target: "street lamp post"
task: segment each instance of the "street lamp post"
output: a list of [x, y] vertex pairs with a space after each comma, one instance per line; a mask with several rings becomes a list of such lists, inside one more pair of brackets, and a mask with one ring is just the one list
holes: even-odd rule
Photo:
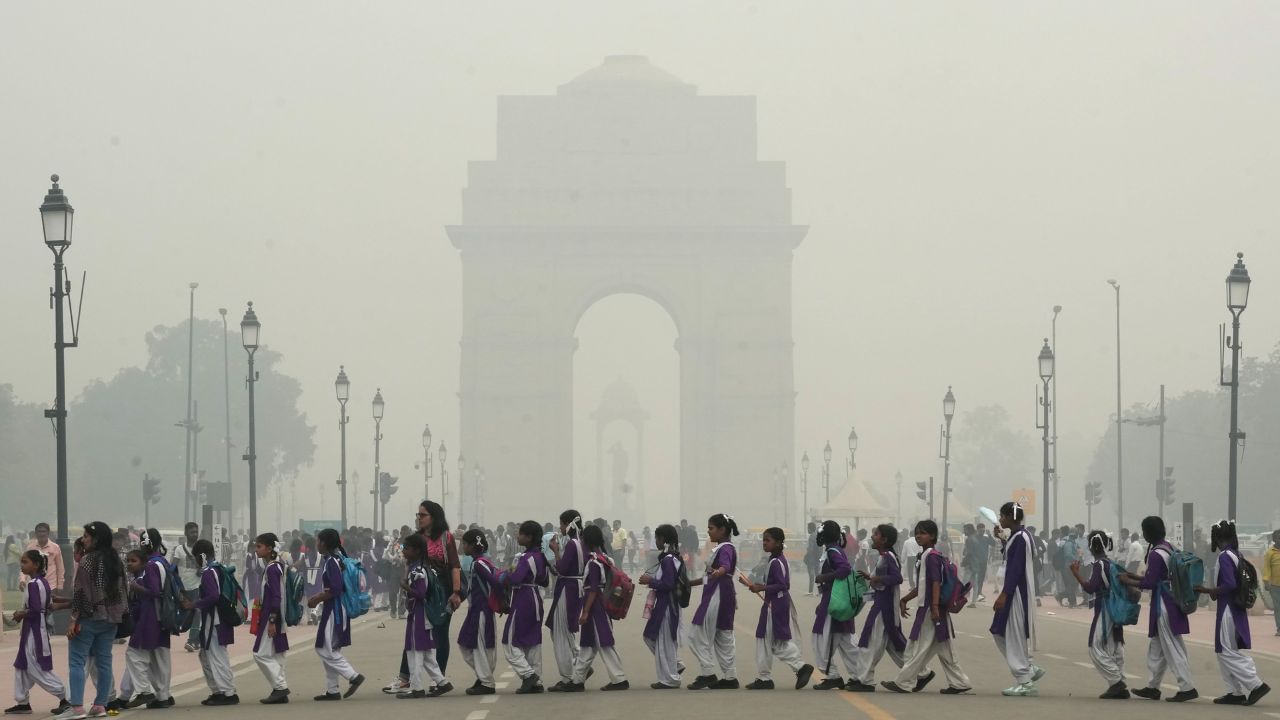
[[258, 380], [258, 374], [254, 368], [255, 353], [259, 346], [261, 325], [250, 301], [241, 323], [242, 343], [248, 355], [248, 374], [247, 378], [249, 406], [249, 437], [247, 451], [241, 458], [249, 463], [249, 537], [257, 537], [256, 455], [255, 396], [255, 387]]
[[465, 455], [460, 453], [457, 461], [458, 467], [458, 482], [459, 486], [458, 491], [458, 518], [461, 519], [463, 500], [465, 496], [465, 488], [466, 466]]
[[190, 521], [198, 514], [195, 476], [196, 470], [192, 457], [193, 447], [193, 358], [194, 336], [194, 293], [199, 284], [192, 281], [189, 285], [189, 329], [186, 412], [184, 420], [178, 424], [184, 428], [185, 440], [184, 505], [184, 521]]
[[446, 463], [447, 459], [447, 449], [443, 439], [437, 450], [437, 459], [439, 463], [440, 471], [441, 493], [441, 506], [443, 507], [447, 500], [448, 486], [448, 480]]
[[810, 461], [806, 451], [804, 451], [801, 460], [801, 484], [803, 501], [802, 514], [802, 525], [806, 526], [809, 521], [807, 474], [810, 465]]
[[1237, 515], [1238, 448], [1245, 438], [1245, 433], [1239, 430], [1238, 417], [1239, 387], [1239, 364], [1241, 345], [1239, 340], [1240, 328], [1240, 316], [1246, 308], [1251, 281], [1243, 261], [1243, 253], [1237, 253], [1237, 260], [1226, 279], [1227, 297], [1227, 306], [1232, 315], [1232, 335], [1227, 339], [1232, 353], [1231, 378], [1229, 384], [1231, 391], [1229, 445], [1229, 464], [1228, 519], [1234, 522]]
[[64, 299], [69, 295], [70, 283], [63, 280], [63, 257], [72, 240], [74, 210], [59, 184], [59, 175], [51, 175], [52, 184], [40, 208], [45, 243], [54, 254], [54, 284], [51, 291], [55, 312], [55, 408], [44, 410], [44, 416], [54, 420], [56, 452], [57, 543], [60, 547], [67, 577], [69, 577], [73, 555], [69, 537], [67, 457], [66, 430], [65, 349], [78, 346], [78, 326], [73, 322], [71, 343], [64, 339]]
[[224, 327], [224, 418], [225, 422], [224, 439], [227, 492], [227, 526], [229, 530], [233, 521], [234, 494], [232, 490], [231, 448], [230, 425], [229, 376], [229, 335], [227, 321], [227, 308], [218, 308]]
[[832, 449], [829, 441], [827, 441], [824, 450], [824, 460], [823, 483], [823, 487], [825, 491], [825, 503], [829, 504], [830, 500], [830, 463], [832, 455]]
[[1049, 478], [1051, 473], [1049, 444], [1050, 440], [1050, 413], [1052, 405], [1050, 398], [1049, 384], [1053, 377], [1055, 360], [1053, 351], [1049, 344], [1049, 338], [1044, 338], [1044, 344], [1038, 357], [1039, 374], [1043, 384], [1043, 396], [1039, 399], [1039, 403], [1043, 409], [1043, 423], [1037, 422], [1037, 428], [1043, 430], [1043, 462], [1042, 466], [1043, 480], [1043, 506], [1042, 517], [1046, 524], [1050, 523], [1051, 513], [1049, 487]]
[[1115, 279], [1106, 281], [1113, 287], [1115, 294], [1116, 322], [1116, 388], [1117, 459], [1116, 463], [1117, 493], [1116, 499], [1117, 505], [1117, 527], [1124, 527], [1123, 498], [1122, 432], [1123, 420], [1122, 412], [1121, 375], [1121, 342], [1120, 285]]
[[942, 506], [942, 531], [949, 544], [949, 535], [946, 530], [948, 518], [948, 498], [951, 491], [949, 483], [950, 449], [951, 434], [950, 430], [955, 410], [955, 399], [950, 385], [943, 399], [943, 411], [945, 423], [945, 427], [940, 429], [941, 436], [940, 441], [943, 446], [940, 456], [944, 459], [944, 476]]
[[[1059, 496], [1058, 447], [1057, 399], [1056, 398], [1057, 380], [1056, 377], [1052, 387], [1052, 453], [1052, 464], [1053, 502], [1052, 506], [1053, 514], [1053, 527], [1059, 527]], [[1053, 310], [1053, 316], [1051, 326], [1051, 345], [1055, 353], [1055, 377], [1056, 375], [1056, 321], [1062, 309], [1062, 305], [1054, 305]]]
[[858, 447], [858, 437], [855, 428], [851, 426], [851, 431], [848, 437], [849, 463], [849, 476], [852, 477], [856, 470], [856, 451]]
[[424, 451], [424, 459], [423, 463], [424, 473], [424, 499], [429, 499], [429, 482], [431, 478], [431, 448], [432, 434], [427, 423], [422, 434], [422, 444]]
[[337, 484], [340, 489], [341, 530], [345, 532], [348, 527], [347, 520], [346, 433], [346, 429], [349, 419], [345, 412], [345, 408], [350, 396], [350, 383], [345, 371], [345, 366], [340, 365], [340, 371], [335, 381], [335, 393], [340, 406], [340, 416], [339, 420], [340, 432], [340, 476]]
[[372, 403], [372, 414], [375, 421], [375, 463], [374, 480], [372, 484], [373, 505], [374, 509], [373, 528], [378, 529], [378, 501], [381, 480], [380, 461], [380, 442], [382, 438], [380, 430], [380, 424], [384, 415], [385, 403], [378, 387]]

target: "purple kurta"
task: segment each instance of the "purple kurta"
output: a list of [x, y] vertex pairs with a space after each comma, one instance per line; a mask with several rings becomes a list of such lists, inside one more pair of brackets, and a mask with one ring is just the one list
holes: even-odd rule
[[581, 540], [574, 538], [568, 538], [556, 566], [557, 576], [552, 605], [546, 619], [546, 627], [552, 630], [558, 605], [563, 602], [565, 607], [567, 629], [571, 633], [577, 633], [579, 629], [579, 620], [583, 590], [584, 562], [584, 554]]
[[52, 596], [49, 584], [44, 575], [40, 574], [28, 582], [26, 590], [25, 616], [22, 621], [21, 633], [17, 656], [13, 664], [14, 669], [23, 670], [28, 669], [27, 652], [28, 643], [34, 643], [36, 659], [41, 669], [52, 672], [53, 667], [50, 636], [47, 622], [49, 607]]
[[877, 628], [876, 620], [880, 621], [877, 631], [886, 634], [889, 645], [898, 650], [903, 650], [906, 646], [906, 639], [901, 630], [898, 607], [895, 597], [903, 580], [898, 559], [891, 551], [880, 552], [880, 559], [874, 573], [880, 582], [880, 587], [873, 589], [871, 608], [864, 623], [858, 646], [862, 648], [869, 647], [873, 629]]
[[1237, 649], [1251, 649], [1251, 637], [1247, 611], [1235, 603], [1235, 592], [1238, 587], [1237, 566], [1239, 558], [1237, 549], [1229, 549], [1220, 553], [1218, 558], [1217, 587], [1225, 591], [1216, 598], [1215, 645], [1215, 652], [1222, 653], [1221, 636], [1221, 626], [1225, 612], [1231, 612], [1237, 644]]
[[200, 578], [199, 597], [193, 604], [200, 614], [200, 648], [209, 649], [215, 629], [219, 645], [226, 646], [234, 643], [234, 628], [221, 622], [217, 612], [217, 604], [221, 596], [220, 571], [218, 565], [208, 565], [202, 572]]
[[[943, 572], [942, 566], [943, 558], [933, 547], [922, 552], [923, 562], [917, 563], [917, 577], [922, 566], [925, 576], [923, 583], [918, 583], [918, 592], [925, 595], [924, 605], [917, 608], [909, 638], [914, 641], [920, 639], [923, 628], [926, 623], [932, 624], [931, 609], [934, 599], [928, 595], [934, 592], [934, 583], [941, 583]], [[954, 635], [949, 611], [941, 610], [942, 621], [934, 626], [935, 638], [936, 642], [949, 642]]]
[[[736, 608], [736, 591], [734, 587], [734, 574], [736, 570], [737, 558], [736, 547], [726, 541], [717, 545], [712, 549], [709, 565], [703, 583], [703, 592], [692, 620], [692, 624], [702, 626], [713, 596], [718, 597], [719, 602], [716, 623], [716, 630], [732, 630]], [[711, 572], [722, 567], [726, 569], [725, 574], [719, 577], [712, 577]]]
[[260, 619], [257, 636], [254, 645], [254, 652], [258, 651], [266, 634], [268, 625], [274, 623], [277, 630], [275, 637], [270, 639], [273, 643], [274, 653], [285, 653], [289, 648], [284, 619], [283, 599], [285, 595], [285, 568], [281, 562], [274, 561], [268, 564], [259, 588], [260, 602]]
[[503, 580], [512, 587], [511, 611], [507, 618], [503, 635], [503, 644], [519, 647], [530, 647], [542, 645], [543, 599], [539, 588], [545, 588], [549, 583], [546, 559], [540, 550], [527, 550], [516, 556], [514, 568]]
[[170, 647], [170, 635], [161, 625], [159, 617], [160, 611], [160, 597], [165, 584], [165, 580], [171, 569], [163, 556], [156, 553], [148, 559], [138, 583], [142, 588], [138, 604], [138, 611], [134, 621], [134, 630], [130, 638], [128, 646], [135, 649], [148, 650]]
[[[847, 578], [853, 571], [843, 550], [835, 546], [828, 546], [825, 551], [819, 574], [832, 575], [834, 579]], [[832, 590], [833, 580], [829, 580], [819, 585], [819, 600], [817, 604], [815, 621], [812, 632], [816, 634], [824, 633], [827, 617], [827, 608]], [[831, 621], [831, 632], [852, 634], [855, 630], [854, 619], [844, 621]]]
[[651, 575], [649, 587], [655, 594], [655, 603], [647, 620], [642, 636], [653, 641], [657, 641], [664, 618], [667, 622], [667, 629], [673, 640], [678, 636], [680, 613], [681, 608], [674, 598], [674, 591], [677, 585], [680, 560], [673, 554], [668, 553], [661, 556], [658, 569], [655, 574]]
[[421, 651], [432, 650], [437, 648], [432, 636], [432, 627], [427, 618], [426, 612], [429, 577], [425, 568], [419, 562], [408, 568], [407, 580], [409, 587], [406, 597], [406, 610], [407, 614], [404, 647], [406, 651]]
[[482, 622], [486, 648], [495, 648], [495, 615], [489, 604], [489, 597], [491, 589], [497, 581], [497, 572], [492, 560], [486, 555], [474, 559], [472, 566], [472, 577], [468, 592], [468, 605], [467, 612], [459, 632], [457, 641], [459, 646], [468, 649], [478, 649], [478, 641]]
[[[1006, 597], [1006, 602], [1003, 608], [996, 611], [989, 631], [994, 635], [1004, 636], [1012, 609], [1012, 603], [1016, 601], [1021, 603], [1024, 613], [1024, 619], [1030, 618], [1030, 599], [1033, 595], [1031, 588], [1033, 580], [1026, 575], [1028, 549], [1034, 546], [1034, 539], [1025, 527], [1019, 527], [1010, 537], [1005, 547], [1005, 574], [1002, 592]], [[1025, 621], [1024, 635], [1029, 638], [1031, 634], [1032, 622]]]
[[[323, 648], [327, 647], [335, 649], [349, 646], [351, 642], [350, 635], [350, 622], [342, 607], [341, 597], [345, 590], [343, 579], [342, 564], [338, 553], [325, 558], [319, 574], [319, 580], [324, 590], [329, 591], [332, 596], [323, 602], [321, 615], [315, 643], [315, 648]], [[329, 622], [332, 617], [336, 620], [334, 636], [331, 640], [327, 637], [330, 630]]]
[[603, 598], [608, 577], [605, 568], [606, 561], [602, 554], [590, 554], [586, 567], [584, 585], [584, 602], [586, 596], [594, 594], [595, 598], [588, 613], [587, 622], [580, 627], [580, 644], [585, 647], [594, 646], [597, 642], [602, 647], [613, 647], [615, 643], [610, 617], [606, 613]]
[[773, 628], [773, 640], [784, 641], [792, 639], [791, 620], [790, 575], [786, 557], [775, 556], [770, 559], [765, 581], [764, 598], [756, 630], [755, 637], [762, 639], [766, 637], [767, 623], [771, 617]]
[[1172, 553], [1172, 546], [1167, 542], [1162, 542], [1149, 551], [1147, 557], [1148, 568], [1140, 583], [1140, 587], [1151, 591], [1151, 600], [1149, 616], [1149, 637], [1157, 637], [1158, 618], [1161, 613], [1167, 613], [1169, 626], [1173, 634], [1178, 635], [1189, 634], [1189, 619], [1171, 598], [1167, 589], [1168, 571], [1166, 561], [1167, 555], [1161, 552]]

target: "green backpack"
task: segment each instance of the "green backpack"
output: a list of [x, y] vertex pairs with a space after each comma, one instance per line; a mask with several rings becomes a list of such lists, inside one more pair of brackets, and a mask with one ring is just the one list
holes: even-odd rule
[[[827, 614], [834, 621], [849, 621], [858, 615], [863, 607], [865, 600], [865, 595], [869, 593], [870, 589], [866, 579], [852, 571], [848, 577], [836, 579], [833, 583], [827, 606]], [[829, 547], [828, 552], [836, 549]]]

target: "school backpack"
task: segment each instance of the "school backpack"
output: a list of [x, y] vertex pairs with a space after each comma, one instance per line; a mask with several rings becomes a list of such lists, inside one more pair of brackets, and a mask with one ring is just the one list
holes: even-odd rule
[[235, 567], [225, 566], [215, 563], [213, 566], [218, 574], [220, 595], [216, 606], [216, 610], [220, 623], [234, 628], [242, 625], [248, 617], [248, 606], [245, 592], [235, 576]]
[[[851, 572], [847, 577], [834, 579], [827, 604], [827, 614], [834, 621], [844, 621], [851, 620], [859, 614], [865, 602], [865, 597], [869, 590], [869, 586], [867, 582], [861, 575]], [[830, 548], [828, 552], [836, 549]]]
[[1106, 569], [1108, 585], [1108, 592], [1103, 601], [1108, 616], [1114, 626], [1135, 625], [1138, 621], [1140, 610], [1139, 600], [1141, 596], [1140, 591], [1123, 584], [1120, 580], [1120, 575], [1125, 572], [1124, 568], [1116, 562], [1108, 560]]
[[1234, 604], [1247, 610], [1252, 608], [1256, 602], [1259, 594], [1259, 582], [1256, 568], [1247, 560], [1236, 552], [1236, 587], [1233, 598]]
[[511, 610], [512, 589], [505, 579], [510, 572], [505, 570], [496, 572], [494, 582], [490, 584], [487, 599], [489, 609], [499, 615], [507, 615]]
[[185, 596], [183, 584], [172, 564], [163, 558], [158, 558], [155, 562], [162, 563], [164, 578], [158, 603], [158, 617], [162, 630], [172, 635], [179, 635], [188, 631], [192, 625], [195, 611], [183, 609], [182, 604]]
[[1200, 600], [1194, 588], [1203, 584], [1204, 576], [1203, 561], [1191, 552], [1174, 549], [1166, 551], [1168, 556], [1167, 569], [1167, 578], [1164, 582], [1171, 598], [1184, 614], [1192, 614], [1197, 608]]
[[677, 574], [676, 583], [673, 592], [673, 597], [681, 609], [688, 608], [692, 593], [687, 568], [687, 563], [680, 562]]
[[426, 619], [433, 627], [443, 625], [449, 616], [448, 594], [438, 572], [433, 568], [423, 566], [427, 576], [427, 592], [424, 601]]
[[603, 556], [598, 556], [604, 566], [606, 574], [605, 589], [601, 599], [604, 605], [606, 615], [612, 620], [619, 621], [626, 618], [634, 595], [635, 584], [630, 577], [613, 563], [611, 559]]
[[286, 626], [291, 627], [299, 625], [304, 617], [304, 599], [306, 587], [306, 578], [293, 567], [288, 567], [285, 572], [284, 579], [284, 595], [282, 599], [283, 615]]
[[341, 559], [343, 590], [341, 597], [341, 602], [344, 615], [350, 620], [364, 615], [371, 609], [372, 601], [368, 583], [367, 573], [358, 559], [351, 558], [344, 555]]
[[936, 553], [941, 561], [942, 578], [940, 590], [940, 598], [941, 602], [949, 613], [959, 613], [968, 603], [968, 597], [971, 587], [971, 583], [961, 583], [956, 565], [946, 556]]

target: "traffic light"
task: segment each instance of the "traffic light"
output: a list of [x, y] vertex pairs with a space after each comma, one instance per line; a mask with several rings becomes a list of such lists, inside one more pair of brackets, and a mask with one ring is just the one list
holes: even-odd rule
[[144, 502], [151, 504], [156, 504], [160, 501], [159, 490], [160, 480], [146, 475], [143, 482], [143, 492]]
[[1088, 482], [1085, 487], [1085, 498], [1087, 506], [1092, 506], [1100, 504], [1102, 497], [1102, 487], [1100, 482]]
[[917, 490], [917, 497], [922, 501], [927, 501], [927, 484], [924, 482], [916, 482]]
[[379, 485], [381, 502], [385, 504], [390, 501], [391, 497], [399, 490], [396, 485], [398, 478], [392, 476], [388, 473], [381, 473]]
[[1161, 500], [1163, 505], [1171, 505], [1175, 503], [1176, 494], [1175, 493], [1175, 480], [1173, 477], [1173, 467], [1165, 467], [1165, 474], [1162, 484], [1162, 496]]

